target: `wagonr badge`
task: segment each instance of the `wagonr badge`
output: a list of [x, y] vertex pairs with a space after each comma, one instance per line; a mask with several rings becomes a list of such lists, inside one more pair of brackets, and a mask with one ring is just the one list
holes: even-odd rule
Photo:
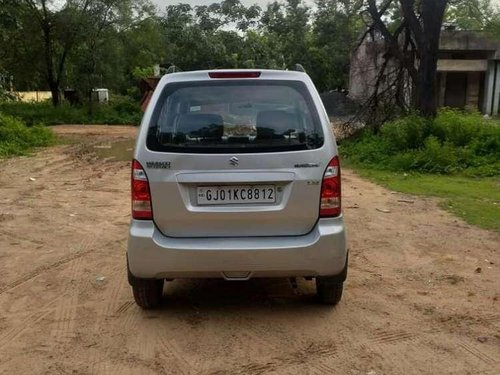
[[146, 161], [146, 167], [149, 169], [170, 169], [171, 167], [171, 162], [169, 161]]
[[196, 278], [221, 278], [227, 280], [242, 280], [277, 277], [314, 279], [319, 302], [336, 305], [341, 299], [348, 266], [344, 222], [341, 209], [341, 173], [336, 143], [320, 97], [312, 81], [304, 72], [269, 70], [216, 70], [168, 74], [162, 77], [146, 110], [140, 130], [132, 164], [132, 218], [129, 230], [127, 254], [128, 278], [136, 303], [144, 309], [156, 308], [162, 301], [165, 280]]
[[300, 164], [295, 164], [294, 167], [297, 168], [316, 168], [320, 166], [318, 163], [302, 163]]

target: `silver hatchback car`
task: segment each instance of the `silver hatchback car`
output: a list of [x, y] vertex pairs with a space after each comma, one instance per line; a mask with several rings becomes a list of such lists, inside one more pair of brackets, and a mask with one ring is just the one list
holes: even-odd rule
[[214, 70], [176, 73], [165, 75], [158, 84], [143, 118], [136, 145], [131, 175], [132, 195], [132, 213], [127, 250], [128, 278], [137, 304], [143, 308], [154, 308], [161, 302], [164, 281], [180, 278], [223, 278], [227, 280], [246, 280], [265, 277], [315, 278], [318, 297], [324, 303], [334, 305], [340, 301], [347, 272], [347, 254], [344, 223], [341, 211], [341, 191], [340, 168], [336, 144], [329, 120], [319, 95], [308, 75], [302, 72], [266, 70]]

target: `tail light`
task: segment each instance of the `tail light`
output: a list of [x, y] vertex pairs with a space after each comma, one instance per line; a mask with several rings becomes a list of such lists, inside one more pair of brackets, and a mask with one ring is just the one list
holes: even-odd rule
[[137, 160], [133, 160], [132, 165], [131, 185], [132, 207], [132, 216], [134, 219], [147, 220], [152, 220], [152, 213], [151, 198], [148, 179], [146, 174], [142, 166]]
[[336, 155], [329, 163], [324, 173], [321, 190], [320, 213], [320, 217], [324, 218], [327, 217], [335, 217], [341, 215], [341, 182], [339, 158]]

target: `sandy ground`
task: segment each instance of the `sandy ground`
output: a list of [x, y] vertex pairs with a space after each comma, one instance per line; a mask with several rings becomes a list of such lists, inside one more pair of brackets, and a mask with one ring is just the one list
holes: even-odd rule
[[350, 171], [343, 170], [344, 208], [349, 232], [350, 272], [343, 301], [334, 309], [315, 304], [313, 281], [299, 280], [299, 289], [293, 289], [288, 280], [255, 280], [245, 283], [212, 280], [167, 282], [164, 308], [158, 311], [143, 312], [133, 302], [125, 271], [125, 251], [129, 213], [129, 167], [127, 162], [96, 158], [93, 145], [133, 139], [136, 129], [124, 127], [73, 127], [59, 127], [55, 130], [77, 143], [45, 149], [34, 156], [0, 161], [0, 374], [364, 374], [500, 374], [500, 368], [500, 235], [467, 225], [438, 208], [435, 200], [402, 196], [363, 180]]

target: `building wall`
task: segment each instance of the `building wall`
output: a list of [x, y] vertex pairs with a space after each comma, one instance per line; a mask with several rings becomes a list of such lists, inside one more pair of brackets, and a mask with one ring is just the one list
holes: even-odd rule
[[367, 99], [373, 93], [376, 80], [377, 74], [383, 62], [382, 59], [383, 46], [382, 42], [372, 41], [368, 42], [362, 43], [356, 51], [352, 54], [351, 60], [349, 86], [349, 95], [352, 99], [362, 101]]
[[481, 72], [467, 72], [467, 82], [466, 103], [466, 107], [468, 107], [476, 110], [480, 110], [480, 89], [481, 85], [480, 81], [481, 77]]
[[484, 91], [484, 99], [482, 109], [483, 113], [490, 115], [499, 115], [500, 99], [500, 60], [491, 60], [488, 64], [488, 69], [485, 76]]
[[20, 101], [27, 102], [39, 102], [49, 100], [53, 97], [50, 91], [24, 91], [22, 92], [13, 92], [14, 95], [19, 98]]
[[[354, 100], [359, 101], [363, 101], [367, 99], [373, 94], [378, 77], [379, 72], [384, 63], [383, 53], [384, 51], [384, 42], [381, 40], [363, 42], [360, 47], [353, 54], [351, 60], [349, 83], [349, 97]], [[385, 70], [386, 74], [379, 83], [379, 91], [384, 90], [389, 82], [393, 81], [396, 69], [394, 61], [390, 61]]]
[[489, 51], [491, 54], [490, 59], [500, 59], [500, 42], [490, 37], [488, 34], [475, 31], [455, 30], [445, 30], [441, 32], [440, 45], [440, 51], [448, 51], [452, 52], [461, 51], [468, 51], [472, 52], [483, 51]]
[[[498, 115], [500, 104], [500, 43], [490, 39], [486, 34], [464, 31], [451, 31], [447, 30], [442, 32], [439, 55], [438, 68], [438, 79], [436, 87], [439, 106], [449, 105], [477, 109], [488, 115]], [[363, 102], [373, 94], [376, 79], [383, 62], [384, 44], [382, 40], [365, 40], [351, 58], [349, 95], [352, 99]], [[390, 77], [386, 77], [386, 81], [390, 81]]]

